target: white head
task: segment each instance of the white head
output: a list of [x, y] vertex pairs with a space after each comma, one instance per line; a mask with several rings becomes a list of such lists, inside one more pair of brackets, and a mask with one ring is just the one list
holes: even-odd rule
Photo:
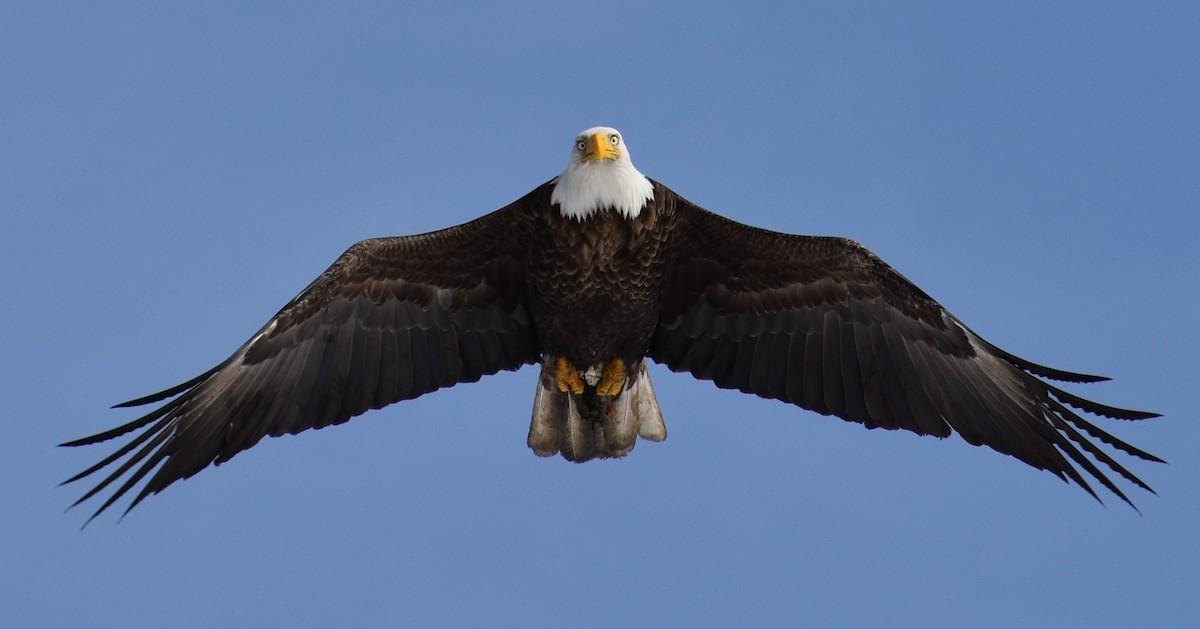
[[626, 146], [619, 132], [610, 127], [595, 127], [584, 131], [575, 138], [566, 170], [556, 178], [550, 202], [558, 205], [562, 216], [582, 220], [597, 212], [611, 208], [629, 218], [636, 217], [648, 201], [653, 198], [653, 187], [650, 181], [633, 166]]

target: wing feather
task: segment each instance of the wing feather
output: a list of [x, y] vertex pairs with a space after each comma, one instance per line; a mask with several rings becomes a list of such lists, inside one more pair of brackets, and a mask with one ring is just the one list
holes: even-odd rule
[[365, 411], [503, 370], [513, 370], [538, 360], [540, 354], [527, 303], [523, 234], [529, 223], [528, 205], [546, 192], [542, 187], [506, 208], [464, 225], [422, 235], [368, 240], [355, 244], [221, 365], [183, 384], [121, 405], [133, 406], [171, 399], [159, 408], [122, 426], [63, 445], [86, 445], [132, 433], [134, 438], [103, 460], [66, 481], [75, 482], [119, 462], [118, 466], [75, 504], [79, 504], [121, 481], [92, 517], [98, 515], [149, 477], [127, 508], [214, 463], [223, 463], [268, 436], [278, 436], [342, 423]]
[[1156, 414], [1103, 405], [1058, 389], [1042, 378], [1074, 382], [1095, 382], [1106, 378], [1054, 369], [1014, 356], [985, 341], [909, 281], [856, 242], [844, 239], [787, 235], [751, 227], [720, 217], [673, 195], [675, 213], [673, 262], [664, 289], [661, 317], [648, 354], [654, 360], [717, 385], [780, 400], [876, 428], [899, 429], [941, 437], [957, 432], [968, 443], [987, 446], [1073, 482], [1096, 496], [1080, 471], [1094, 478], [1124, 501], [1129, 500], [1092, 460], [1142, 488], [1149, 488], [1087, 436], [1140, 459], [1161, 460], [1108, 434], [1066, 407], [1118, 419], [1145, 419]]

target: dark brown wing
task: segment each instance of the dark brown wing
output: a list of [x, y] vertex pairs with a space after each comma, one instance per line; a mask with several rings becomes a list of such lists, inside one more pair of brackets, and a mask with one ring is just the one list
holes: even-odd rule
[[511, 205], [467, 224], [423, 235], [365, 240], [354, 245], [228, 359], [203, 375], [168, 390], [119, 405], [136, 406], [178, 396], [143, 417], [115, 429], [62, 445], [75, 446], [95, 443], [140, 430], [133, 439], [101, 462], [66, 481], [76, 481], [124, 458], [120, 466], [74, 504], [83, 502], [127, 474], [127, 478], [91, 517], [96, 516], [158, 467], [126, 511], [148, 496], [215, 463], [223, 463], [268, 435], [277, 436], [341, 423], [368, 410], [537, 361], [540, 352], [527, 305], [524, 251], [531, 199], [540, 198], [537, 190]]
[[1105, 379], [1051, 369], [1020, 359], [984, 341], [926, 294], [862, 246], [848, 239], [795, 236], [750, 227], [724, 218], [677, 198], [676, 261], [666, 283], [662, 316], [648, 356], [670, 368], [725, 387], [783, 401], [866, 425], [945, 437], [956, 431], [970, 444], [985, 445], [1077, 483], [1096, 496], [1075, 466], [1086, 471], [1124, 500], [1130, 501], [1083, 452], [1144, 489], [1151, 489], [1098, 447], [1093, 438], [1142, 459], [1159, 460], [1094, 426], [1069, 407], [1116, 419], [1143, 419], [1156, 415], [1101, 405], [1064, 392], [1037, 376], [1082, 383]]

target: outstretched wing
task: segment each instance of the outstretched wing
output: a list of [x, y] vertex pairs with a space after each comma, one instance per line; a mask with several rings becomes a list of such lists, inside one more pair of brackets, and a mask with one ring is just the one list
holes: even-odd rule
[[1083, 451], [1141, 488], [1151, 489], [1095, 444], [1094, 439], [1142, 459], [1161, 461], [1098, 428], [1071, 408], [1116, 419], [1143, 419], [1157, 415], [1102, 405], [1065, 392], [1042, 378], [1089, 383], [1105, 378], [1052, 369], [1018, 358], [985, 341], [913, 284], [858, 243], [845, 239], [788, 235], [750, 227], [718, 216], [677, 197], [676, 260], [666, 285], [662, 315], [648, 355], [656, 361], [721, 386], [776, 399], [875, 428], [902, 429], [943, 438], [955, 431], [972, 445], [984, 445], [1075, 482], [1096, 496], [1075, 466], [1079, 466], [1121, 498], [1130, 501]]
[[194, 379], [170, 389], [117, 406], [137, 406], [176, 397], [137, 420], [105, 432], [62, 445], [75, 446], [96, 443], [139, 430], [135, 437], [113, 454], [69, 480], [76, 481], [121, 460], [120, 465], [74, 504], [85, 501], [128, 474], [127, 478], [91, 517], [98, 515], [153, 471], [126, 511], [177, 480], [190, 477], [211, 464], [224, 462], [264, 438], [342, 423], [366, 411], [503, 370], [514, 370], [540, 357], [527, 300], [523, 242], [529, 214], [525, 207], [536, 193], [470, 223], [423, 235], [365, 240], [354, 245], [227, 360]]

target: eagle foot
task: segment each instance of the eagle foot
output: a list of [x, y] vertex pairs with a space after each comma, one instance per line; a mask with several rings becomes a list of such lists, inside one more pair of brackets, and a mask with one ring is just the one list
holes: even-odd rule
[[624, 361], [618, 358], [614, 358], [606, 361], [600, 380], [596, 385], [597, 395], [604, 396], [615, 396], [621, 393], [626, 381], [626, 367]]
[[560, 357], [556, 359], [555, 367], [556, 365], [555, 377], [558, 387], [561, 392], [570, 392], [580, 396], [584, 390], [584, 384], [581, 373], [565, 358]]

